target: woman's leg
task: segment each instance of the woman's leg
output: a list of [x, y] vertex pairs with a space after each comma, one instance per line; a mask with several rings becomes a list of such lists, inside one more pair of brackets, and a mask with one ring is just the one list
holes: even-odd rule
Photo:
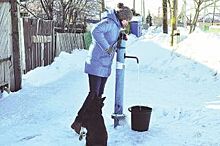
[[[104, 89], [107, 78], [105, 78], [93, 75], [88, 75], [89, 79], [89, 87], [90, 91], [84, 102], [82, 106], [78, 112], [78, 116], [75, 119], [75, 120], [71, 126], [72, 128], [73, 129], [79, 134], [81, 127], [85, 125], [84, 122], [87, 118], [90, 113], [87, 111], [93, 111], [93, 108], [91, 106], [92, 103], [95, 98], [99, 99], [98, 98], [98, 94], [100, 98], [103, 93]], [[103, 101], [100, 101], [100, 104], [103, 104]], [[101, 108], [100, 111], [101, 113]]]
[[104, 92], [105, 85], [107, 81], [107, 77], [101, 77], [101, 81], [98, 94], [98, 97], [102, 97], [102, 95]]
[[101, 77], [93, 75], [88, 75], [89, 77], [89, 82], [90, 92], [95, 92], [99, 98], [101, 94], [103, 94], [105, 86], [107, 79], [107, 77]]

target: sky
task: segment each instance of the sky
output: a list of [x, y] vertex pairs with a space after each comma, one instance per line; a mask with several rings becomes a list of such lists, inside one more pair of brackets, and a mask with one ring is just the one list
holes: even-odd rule
[[[158, 6], [159, 8], [161, 4], [161, 0], [154, 0], [154, 2], [153, 2], [149, 0], [145, 0], [145, 8], [146, 14], [148, 14], [148, 10], [152, 13], [157, 14], [158, 12]], [[131, 8], [133, 8], [133, 0], [106, 0], [105, 3], [106, 1], [106, 6], [109, 7], [116, 8], [117, 4], [117, 3], [121, 2], [125, 4], [127, 6]], [[142, 10], [141, 5], [141, 1], [143, 0], [136, 0], [135, 4], [135, 8], [136, 12], [140, 13], [141, 15]]]
[[[149, 11], [152, 16], [158, 16], [162, 17], [162, 0], [140, 0], [135, 0], [135, 8], [136, 12], [143, 15], [144, 11], [141, 5], [143, 2], [144, 1], [145, 5], [145, 16], [147, 16]], [[105, 0], [106, 5], [107, 7], [116, 8], [117, 4], [117, 3], [121, 2], [125, 4], [127, 6], [131, 8], [133, 8], [133, 0]], [[195, 12], [195, 7], [193, 1], [195, 0], [186, 0], [186, 15], [189, 17], [190, 14], [194, 14]], [[209, 8], [203, 10], [200, 14], [201, 16], [205, 15], [209, 13], [213, 13], [213, 7], [209, 7]], [[178, 2], [178, 13], [180, 13], [182, 9], [184, 2], [185, 1], [181, 0], [179, 1]], [[220, 8], [216, 9], [216, 13], [219, 13], [219, 9]], [[219, 1], [217, 4], [218, 7], [219, 3]]]
[[[145, 13], [146, 17], [149, 11], [152, 15], [157, 16], [158, 16], [158, 12], [162, 17], [162, 1], [160, 0], [144, 0], [145, 7], [145, 11], [146, 15]], [[105, 0], [106, 5], [107, 7], [116, 8], [117, 4], [117, 3], [121, 2], [125, 4], [127, 6], [131, 8], [133, 8], [133, 0]], [[137, 13], [142, 14], [143, 14], [143, 10], [144, 11], [142, 7], [141, 8], [141, 3], [143, 6], [143, 0], [135, 0], [135, 9]], [[179, 1], [179, 3], [178, 3], [181, 10], [182, 2], [183, 1]], [[192, 3], [188, 2], [192, 0], [188, 0], [187, 2], [190, 6], [191, 4]]]
[[[126, 59], [125, 66], [124, 103], [124, 113], [127, 117], [120, 126], [114, 128], [111, 116], [114, 110], [115, 80], [115, 59], [112, 68], [112, 73], [107, 82], [104, 94], [107, 98], [103, 110], [103, 115], [108, 133], [108, 146], [220, 146], [220, 120], [219, 116], [220, 108], [220, 65], [219, 48], [220, 34], [207, 33], [197, 30], [193, 33], [189, 35], [185, 29], [179, 27], [181, 35], [174, 47], [169, 46], [170, 34], [163, 34], [160, 27], [150, 27], [147, 31], [143, 29], [143, 35], [138, 38], [131, 33], [126, 44], [127, 55], [137, 56], [141, 62], [138, 65], [135, 60], [130, 59]], [[58, 56], [52, 64], [44, 67], [39, 67], [22, 76], [22, 90], [8, 94], [4, 92], [0, 99], [0, 146], [85, 146], [85, 139], [79, 141], [78, 136], [70, 127], [88, 92], [88, 80], [87, 75], [83, 72], [85, 59], [87, 55], [87, 51], [83, 50], [75, 50], [71, 54], [63, 52]], [[144, 132], [139, 132], [131, 130], [131, 114], [127, 109], [133, 106], [141, 106], [139, 105], [151, 107], [152, 111], [149, 126], [149, 130]]]

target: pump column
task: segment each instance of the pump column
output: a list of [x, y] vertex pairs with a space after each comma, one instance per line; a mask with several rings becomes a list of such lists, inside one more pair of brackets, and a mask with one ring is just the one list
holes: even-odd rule
[[123, 113], [123, 106], [124, 88], [124, 80], [125, 62], [125, 48], [126, 44], [125, 40], [122, 39], [120, 45], [120, 46], [117, 51], [117, 55], [116, 70], [116, 76], [115, 93], [115, 101], [114, 114], [113, 112], [112, 117], [114, 120], [114, 127], [117, 127], [119, 124], [120, 120], [122, 120], [126, 117], [125, 116]]

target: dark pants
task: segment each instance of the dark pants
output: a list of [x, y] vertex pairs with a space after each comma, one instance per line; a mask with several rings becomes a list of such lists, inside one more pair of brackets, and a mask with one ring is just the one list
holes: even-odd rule
[[92, 92], [97, 93], [95, 94], [99, 97], [101, 97], [104, 91], [105, 86], [107, 79], [107, 77], [101, 77], [93, 75], [88, 74], [90, 75], [88, 75], [89, 79], [89, 84], [90, 92]]
[[104, 89], [107, 79], [106, 77], [101, 77], [93, 75], [88, 74], [90, 75], [88, 75], [89, 79], [89, 85], [90, 91], [83, 104], [81, 108], [78, 113], [79, 118], [81, 119], [86, 112], [87, 108], [89, 108], [89, 104], [91, 104], [93, 99], [96, 98], [101, 98], [102, 95], [104, 91]]

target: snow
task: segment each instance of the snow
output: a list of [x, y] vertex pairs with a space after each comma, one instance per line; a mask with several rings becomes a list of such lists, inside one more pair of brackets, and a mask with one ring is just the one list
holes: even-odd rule
[[[105, 94], [107, 97], [103, 110], [103, 114], [109, 137], [108, 142], [108, 146], [220, 146], [220, 120], [219, 116], [220, 108], [220, 75], [219, 77], [220, 67], [219, 46], [220, 36], [215, 34], [205, 33], [198, 30], [189, 36], [186, 30], [180, 28], [180, 38], [178, 38], [181, 42], [173, 47], [169, 47], [169, 35], [161, 33], [161, 28], [152, 27], [147, 31], [143, 32], [144, 35], [137, 39], [134, 35], [129, 35], [129, 40], [127, 43], [127, 54], [138, 57], [140, 61], [139, 66], [133, 59], [126, 59], [125, 81], [124, 112], [127, 118], [121, 126], [114, 128], [111, 116], [114, 110], [115, 76], [115, 64], [112, 68], [112, 74], [109, 78], [106, 85]], [[77, 135], [71, 130], [70, 125], [74, 119], [88, 92], [88, 80], [87, 76], [83, 71], [87, 51], [83, 50], [75, 50], [70, 54], [63, 52], [59, 55], [51, 65], [34, 69], [23, 76], [22, 88], [20, 91], [8, 94], [4, 93], [0, 100], [0, 146], [81, 146], [85, 145], [85, 140], [79, 141]], [[131, 130], [131, 114], [127, 109], [135, 105], [140, 105], [152, 107], [151, 119], [148, 132], [139, 132]]]

